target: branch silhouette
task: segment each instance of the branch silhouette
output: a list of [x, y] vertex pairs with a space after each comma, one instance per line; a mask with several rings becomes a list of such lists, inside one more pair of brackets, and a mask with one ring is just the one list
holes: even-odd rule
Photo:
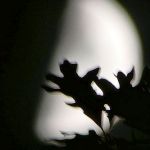
[[84, 77], [80, 77], [77, 73], [76, 71], [77, 69], [77, 64], [71, 64], [69, 61], [65, 60], [60, 66], [60, 71], [62, 72], [63, 76], [64, 77], [59, 77], [55, 75], [51, 74], [47, 74], [46, 79], [51, 81], [58, 85], [60, 87], [57, 89], [55, 89], [49, 86], [45, 85], [42, 86], [46, 91], [51, 92], [61, 92], [66, 95], [69, 96], [71, 96], [75, 101], [75, 103], [73, 104], [67, 104], [74, 107], [81, 107], [86, 115], [93, 119], [100, 127], [101, 125], [101, 121], [100, 117], [101, 117], [100, 113], [103, 108], [104, 101], [103, 97], [96, 94], [96, 93], [91, 86], [91, 82], [97, 79], [98, 78], [97, 75], [99, 71], [99, 68], [97, 68], [88, 72], [87, 73]]
[[[108, 104], [112, 109], [108, 112], [108, 116], [110, 120], [113, 118], [114, 114], [126, 118], [126, 123], [147, 133], [150, 134], [150, 96], [150, 69], [146, 67], [143, 72], [142, 78], [140, 82], [136, 87], [132, 87], [131, 82], [134, 76], [134, 68], [126, 75], [122, 72], [119, 71], [116, 76], [121, 88], [118, 89], [111, 83], [105, 79], [100, 79], [96, 76], [101, 68], [96, 68], [87, 72], [85, 76], [81, 77], [77, 74], [77, 64], [70, 63], [68, 60], [64, 60], [64, 61], [60, 66], [60, 70], [64, 77], [59, 77], [51, 73], [47, 74], [46, 79], [51, 81], [59, 86], [59, 88], [55, 89], [47, 85], [42, 86], [46, 91], [51, 92], [60, 92], [66, 95], [71, 97], [75, 100], [75, 104], [67, 104], [73, 107], [81, 107], [86, 115], [88, 116], [96, 123], [101, 127], [101, 120], [100, 116], [101, 111], [105, 109], [103, 104]], [[104, 92], [104, 96], [97, 95], [93, 89], [91, 85], [93, 80], [97, 85]], [[143, 117], [144, 114], [144, 119]]]

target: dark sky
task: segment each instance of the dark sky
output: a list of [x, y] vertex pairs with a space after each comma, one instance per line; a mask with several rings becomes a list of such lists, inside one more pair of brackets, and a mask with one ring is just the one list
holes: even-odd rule
[[143, 47], [145, 58], [145, 62], [146, 64], [150, 64], [150, 44], [149, 40], [150, 34], [150, 1], [148, 0], [141, 0], [143, 1], [137, 0], [120, 0], [120, 1], [122, 4], [127, 10], [129, 14], [130, 14], [134, 21], [137, 27], [138, 31], [140, 35], [140, 37], [142, 40]]
[[[41, 81], [44, 76], [47, 62], [54, 45], [59, 31], [59, 27], [61, 23], [61, 16], [64, 9], [66, 1], [58, 0], [6, 0], [0, 3], [0, 66], [1, 88], [1, 99], [0, 103], [2, 107], [2, 112], [1, 116], [2, 120], [1, 126], [0, 124], [2, 143], [11, 150], [13, 146], [19, 149], [27, 149], [32, 147], [37, 150], [40, 148], [35, 139], [32, 132], [32, 124], [37, 105], [39, 101], [38, 98], [39, 89]], [[139, 33], [141, 37], [144, 51], [145, 59], [146, 64], [150, 64], [150, 44], [149, 40], [150, 30], [150, 0], [119, 0], [122, 4], [128, 11], [134, 20], [137, 26]]]

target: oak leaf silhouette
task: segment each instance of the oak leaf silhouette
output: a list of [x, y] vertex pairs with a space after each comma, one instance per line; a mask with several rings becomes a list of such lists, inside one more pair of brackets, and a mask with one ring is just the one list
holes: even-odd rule
[[[98, 67], [94, 69], [89, 71], [81, 78], [77, 73], [77, 63], [71, 63], [67, 60], [63, 60], [65, 61], [60, 65], [60, 70], [64, 77], [60, 77], [51, 73], [47, 74], [46, 79], [52, 81], [60, 87], [56, 89], [47, 85], [42, 86], [46, 91], [51, 92], [60, 92], [68, 96], [72, 97], [76, 102], [68, 105], [75, 107], [81, 107], [86, 115], [90, 117], [96, 123], [101, 127], [101, 121], [100, 114], [103, 109], [105, 111], [104, 104], [108, 104], [111, 109], [108, 113], [108, 115], [110, 122], [114, 115], [117, 115], [125, 118], [128, 124], [145, 132], [150, 134], [150, 77], [150, 70], [146, 67], [143, 72], [142, 78], [140, 82], [136, 87], [132, 87], [131, 82], [134, 77], [135, 72], [134, 68], [126, 75], [120, 71], [115, 75], [121, 87], [118, 89], [111, 83], [105, 79], [98, 79], [97, 75], [100, 69]], [[102, 90], [105, 96], [97, 95], [91, 85], [93, 80], [101, 90]], [[142, 117], [144, 113], [144, 118]]]
[[82, 77], [80, 77], [77, 73], [77, 64], [71, 64], [69, 61], [65, 60], [64, 60], [63, 64], [60, 65], [60, 70], [63, 75], [63, 77], [59, 77], [51, 73], [47, 74], [46, 79], [51, 81], [58, 85], [60, 87], [57, 89], [55, 89], [47, 85], [44, 85], [42, 86], [46, 91], [51, 92], [61, 92], [66, 95], [69, 96], [71, 96], [75, 101], [75, 103], [73, 104], [68, 104], [68, 105], [76, 107], [77, 106], [82, 108], [85, 114], [95, 121], [100, 127], [101, 125], [101, 117], [100, 113], [103, 108], [104, 101], [102, 96], [96, 94], [91, 85], [91, 83], [92, 81], [97, 79], [98, 78], [97, 75], [99, 71], [100, 68], [96, 68], [88, 72]]

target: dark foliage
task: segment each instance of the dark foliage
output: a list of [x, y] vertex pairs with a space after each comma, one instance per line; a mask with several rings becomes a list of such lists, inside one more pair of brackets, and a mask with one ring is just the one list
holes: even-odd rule
[[[47, 148], [50, 148], [46, 150], [55, 150], [59, 149], [64, 150], [75, 150], [79, 149], [85, 150], [89, 150], [93, 149], [94, 150], [142, 150], [149, 150], [150, 148], [150, 146], [149, 141], [138, 141], [138, 143], [134, 142], [130, 142], [124, 139], [120, 138], [119, 139], [111, 137], [112, 138], [108, 141], [107, 142], [102, 140], [94, 131], [89, 131], [89, 135], [87, 136], [85, 136], [77, 134], [76, 135], [75, 139], [62, 141], [65, 142], [67, 146], [66, 147], [58, 148], [54, 146], [47, 146]], [[63, 142], [61, 141], [56, 141], [59, 142]]]
[[46, 79], [51, 81], [57, 84], [60, 88], [58, 89], [54, 89], [46, 85], [43, 85], [43, 87], [46, 91], [51, 92], [59, 91], [66, 95], [70, 96], [77, 102], [74, 104], [67, 104], [75, 107], [77, 106], [81, 107], [84, 111], [85, 114], [91, 118], [99, 125], [100, 125], [100, 112], [103, 108], [104, 101], [102, 96], [98, 96], [91, 86], [91, 83], [92, 81], [97, 79], [97, 74], [99, 70], [99, 68], [93, 69], [95, 70], [90, 71], [83, 77], [79, 77], [77, 73], [76, 74], [77, 64], [72, 64], [65, 60], [63, 64], [60, 65], [60, 69], [62, 73], [64, 76], [63, 77], [59, 77], [52, 74], [48, 74], [46, 77]]
[[[47, 85], [42, 86], [46, 91], [51, 92], [60, 92], [66, 95], [71, 97], [75, 100], [75, 104], [67, 104], [73, 107], [81, 107], [86, 115], [88, 116], [100, 126], [102, 130], [100, 118], [100, 112], [105, 109], [103, 104], [107, 104], [112, 108], [108, 111], [108, 115], [110, 122], [114, 115], [117, 115], [125, 118], [127, 124], [142, 131], [147, 134], [150, 134], [150, 108], [149, 110], [150, 104], [150, 79], [149, 77], [150, 73], [150, 69], [146, 68], [144, 69], [141, 81], [136, 87], [132, 87], [131, 82], [134, 76], [134, 68], [126, 75], [122, 72], [117, 73], [116, 77], [120, 85], [120, 89], [116, 89], [115, 86], [105, 79], [99, 79], [97, 76], [99, 69], [100, 68], [96, 68], [88, 72], [85, 76], [81, 77], [77, 74], [77, 64], [73, 64], [66, 60], [60, 66], [60, 70], [64, 77], [59, 77], [53, 74], [49, 73], [46, 77], [46, 79], [52, 81], [60, 87], [57, 90]], [[94, 132], [90, 132], [89, 137], [85, 138], [90, 138], [90, 142], [87, 143], [93, 143], [102, 149], [129, 149], [132, 147], [133, 150], [132, 144], [122, 139], [115, 139], [104, 133], [104, 140], [100, 137], [96, 140], [92, 140], [98, 137], [96, 135], [92, 137], [93, 133]], [[92, 80], [96, 83], [98, 87], [100, 87], [104, 93], [104, 96], [97, 95], [91, 86]], [[84, 142], [84, 138], [78, 135], [77, 135], [75, 139], [68, 143], [68, 149], [72, 145], [77, 145], [73, 142], [81, 143]], [[134, 147], [138, 148], [134, 144]], [[86, 139], [87, 142], [89, 139]]]

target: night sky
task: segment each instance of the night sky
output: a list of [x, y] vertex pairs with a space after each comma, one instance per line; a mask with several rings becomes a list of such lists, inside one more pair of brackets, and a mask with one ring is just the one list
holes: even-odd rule
[[[55, 44], [61, 23], [62, 14], [64, 10], [66, 5], [66, 1], [52, 0], [13, 0], [7, 0], [4, 2], [0, 2], [0, 65], [1, 93], [0, 106], [2, 111], [1, 116], [0, 130], [1, 134], [1, 145], [5, 145], [5, 149], [10, 149], [17, 148], [21, 150], [26, 149], [37, 150], [41, 149], [42, 145], [37, 140], [33, 133], [32, 128], [35, 113], [40, 100], [38, 99], [41, 82], [46, 72], [47, 62], [51, 57], [51, 53]], [[150, 0], [120, 0], [121, 4], [125, 7], [133, 19], [137, 27], [140, 36], [142, 41], [144, 53], [145, 60], [145, 64], [150, 64], [150, 44], [149, 40], [150, 30]]]

